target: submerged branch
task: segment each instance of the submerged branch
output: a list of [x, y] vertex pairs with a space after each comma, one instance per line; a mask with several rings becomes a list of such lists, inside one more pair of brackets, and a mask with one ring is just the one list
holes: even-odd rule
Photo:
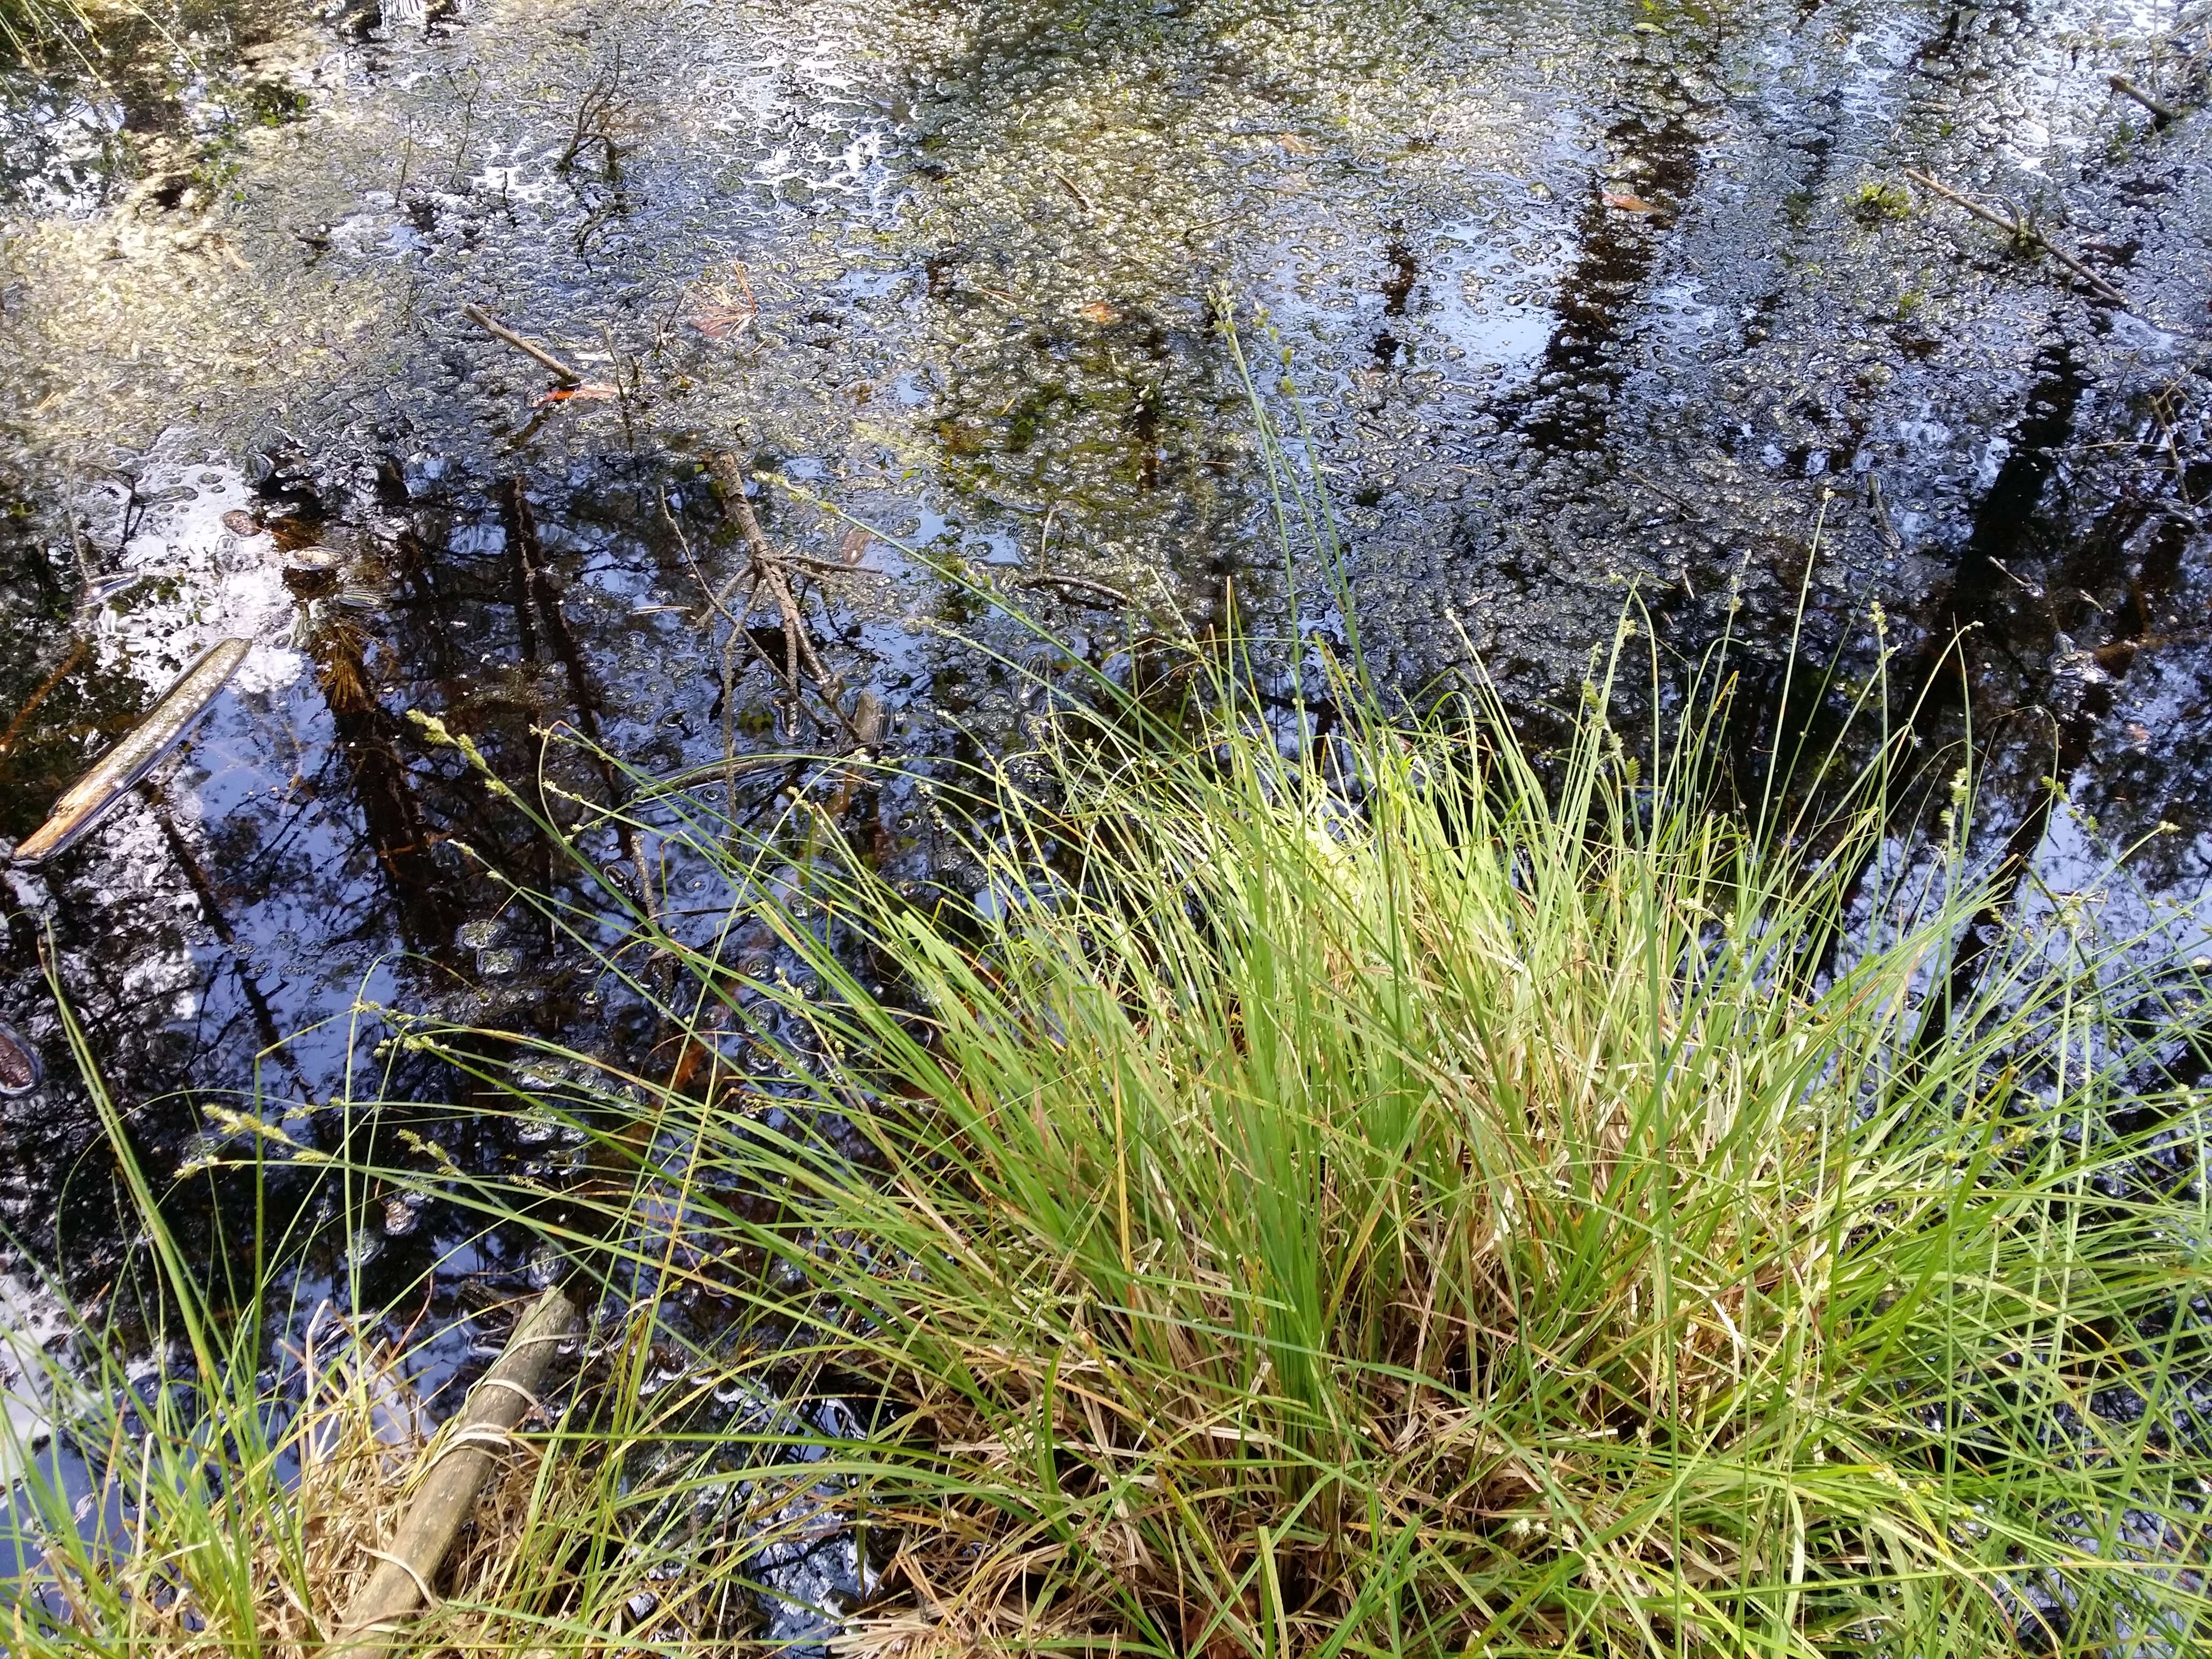
[[2009, 234], [2017, 240], [2037, 248], [2091, 288], [2100, 297], [2123, 310], [2131, 308], [2126, 297], [2118, 289], [2050, 239], [2016, 212], [2009, 216], [1918, 170], [1907, 168], [1906, 176], [1934, 193], [1957, 204], [1975, 217]]
[[141, 722], [57, 801], [46, 822], [15, 849], [17, 860], [36, 863], [65, 849], [97, 823], [192, 726], [236, 671], [250, 648], [250, 641], [227, 638], [210, 648], [173, 684]]
[[357, 1592], [341, 1622], [339, 1638], [326, 1651], [336, 1659], [362, 1659], [404, 1645], [404, 1633], [392, 1626], [427, 1603], [432, 1583], [467, 1519], [502, 1443], [534, 1404], [556, 1346], [566, 1338], [577, 1316], [576, 1304], [558, 1286], [548, 1290], [522, 1314], [499, 1358], [471, 1393], [442, 1447], [431, 1454], [427, 1472], [368, 1583]]
[[495, 337], [535, 361], [551, 373], [562, 386], [572, 387], [582, 385], [583, 375], [541, 344], [501, 325], [480, 305], [470, 303], [462, 307], [462, 315]]

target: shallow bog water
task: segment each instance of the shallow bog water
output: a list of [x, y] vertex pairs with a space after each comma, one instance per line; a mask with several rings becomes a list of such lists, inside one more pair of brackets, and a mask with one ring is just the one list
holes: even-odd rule
[[[717, 450], [743, 455], [775, 540], [830, 564], [805, 598], [834, 672], [888, 706], [891, 750], [924, 757], [1015, 732], [1019, 693], [951, 635], [994, 624], [931, 568], [965, 559], [1095, 655], [1140, 632], [1288, 615], [1228, 314], [1275, 419], [1310, 424], [1370, 655], [1410, 690], [1479, 653], [1527, 710], [1568, 696], [1633, 599], [1684, 653], [1732, 632], [1759, 699], [1803, 610], [1809, 654], [1864, 674], [1878, 606], [1932, 748], [1973, 732], [1990, 766], [1984, 829], [2062, 889], [2094, 869], [2083, 824], [2124, 843], [2164, 822], [2135, 865], [2155, 894], [2194, 905], [2208, 852], [2205, 333], [2212, 283], [2201, 28], [2137, 4], [368, 4], [185, 9], [165, 33], [118, 23], [100, 79], [64, 58], [8, 76], [0, 309], [0, 833], [16, 838], [206, 641], [242, 635], [256, 648], [188, 746], [77, 849], [10, 872], [3, 1017], [42, 1045], [52, 1081], [0, 1127], [0, 1204], [15, 1232], [94, 1283], [115, 1239], [104, 1157], [39, 968], [43, 942], [154, 1162], [193, 1159], [211, 1103], [326, 1139], [370, 1061], [356, 1003], [404, 1003], [620, 1046], [653, 1039], [603, 986], [563, 964], [458, 842], [522, 883], [559, 880], [541, 845], [405, 718], [434, 712], [519, 775], [560, 721], [652, 768], [706, 763], [740, 744], [842, 744], [752, 659], [727, 701], [702, 593], [739, 568], [702, 468]], [[379, 1297], [441, 1261], [441, 1314], [527, 1278], [529, 1264], [453, 1217], [373, 1214], [323, 1265]], [[2026, 212], [2124, 293], [2118, 308], [1905, 179], [1908, 167]], [[577, 396], [462, 315], [475, 302], [547, 346], [586, 382]], [[911, 799], [872, 805], [888, 862], [933, 867]], [[548, 1154], [522, 1132], [492, 1124], [459, 1156], [524, 1164]], [[2164, 131], [2107, 87], [2119, 71], [2191, 112]], [[215, 1257], [220, 1206], [192, 1222]]]

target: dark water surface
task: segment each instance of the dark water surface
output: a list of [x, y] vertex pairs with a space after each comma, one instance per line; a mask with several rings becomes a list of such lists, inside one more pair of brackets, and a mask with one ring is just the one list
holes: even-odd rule
[[[2204, 374], [2212, 257], [2203, 26], [2121, 0], [1745, 5], [1279, 3], [357, 3], [318, 9], [262, 0], [115, 33], [103, 82], [65, 59], [0, 79], [0, 835], [16, 839], [206, 642], [243, 635], [256, 648], [192, 741], [80, 846], [38, 869], [9, 869], [0, 1015], [42, 1046], [51, 1081], [0, 1122], [0, 1218], [94, 1286], [114, 1241], [107, 1162], [39, 970], [41, 938], [157, 1168], [209, 1150], [204, 1107], [227, 1104], [327, 1142], [349, 1088], [371, 1086], [356, 1002], [398, 1003], [610, 1045], [647, 1042], [461, 854], [460, 841], [520, 881], [561, 880], [539, 846], [404, 716], [433, 711], [519, 775], [558, 721], [658, 769], [719, 758], [726, 711], [700, 589], [739, 568], [702, 466], [720, 449], [799, 487], [758, 500], [778, 544], [860, 571], [811, 580], [808, 608], [836, 672], [889, 707], [892, 751], [927, 754], [1018, 729], [1017, 695], [946, 636], [976, 612], [923, 562], [959, 556], [1011, 583], [1056, 574], [1118, 589], [1162, 632], [1205, 624], [1232, 583], [1263, 616], [1284, 597], [1216, 293], [1230, 295], [1284, 419], [1273, 320], [1328, 471], [1370, 653], [1408, 688], [1479, 652], [1526, 707], [1569, 696], [1633, 590], [1682, 649], [1735, 629], [1755, 690], [1780, 662], [1802, 585], [1812, 656], [1864, 673], [1877, 605], [1935, 744], [1973, 724], [1990, 757], [1984, 829], [2059, 888], [2084, 878], [2089, 828], [2124, 842], [2166, 823], [2134, 865], [2158, 896], [2194, 907], [2212, 848], [2212, 545]], [[392, 1206], [344, 1248], [374, 1297], [445, 1257], [441, 1314], [526, 1282], [531, 1264], [445, 1218]], [[1905, 167], [2021, 208], [2128, 297], [2116, 308], [1949, 206], [1907, 205]], [[842, 745], [754, 659], [727, 714], [743, 744]], [[472, 301], [549, 344], [592, 383], [577, 398], [460, 316]], [[1019, 589], [1081, 648], [1113, 650], [1123, 624], [1079, 590]], [[886, 793], [871, 834], [887, 862], [928, 866], [912, 800]], [[523, 1164], [550, 1155], [526, 1125], [489, 1125], [461, 1158]], [[2165, 131], [2106, 86], [2118, 71], [2187, 112]], [[919, 550], [860, 543], [818, 498]], [[1936, 672], [1942, 645], [1964, 627], [1964, 678]]]

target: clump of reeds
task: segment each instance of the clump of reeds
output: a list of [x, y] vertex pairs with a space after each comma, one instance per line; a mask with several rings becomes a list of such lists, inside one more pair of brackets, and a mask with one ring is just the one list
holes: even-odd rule
[[[2207, 1632], [2208, 1206], [2192, 1019], [2205, 989], [2163, 937], [2111, 938], [2096, 886], [2007, 921], [2014, 872], [1973, 862], [1965, 775], [1928, 835], [1896, 822], [1910, 732], [1888, 729], [1879, 675], [1850, 708], [1873, 732], [1814, 752], [1778, 731], [1773, 776], [1724, 778], [1725, 656], [1671, 685], [1652, 647], [1640, 727], [1616, 724], [1609, 668], [1538, 754], [1480, 676], [1428, 708], [1391, 708], [1353, 665], [1266, 696], [1240, 654], [1153, 647], [1144, 673], [1049, 686], [1027, 751], [908, 778], [958, 848], [959, 886], [892, 882], [843, 828], [886, 771], [860, 755], [812, 758], [762, 820], [741, 815], [731, 768], [631, 783], [614, 805], [495, 778], [465, 737], [423, 723], [585, 866], [611, 827], [630, 866], [586, 905], [521, 891], [656, 1031], [640, 1053], [603, 1054], [395, 1013], [399, 1047], [441, 1054], [472, 1079], [468, 1115], [498, 1101], [581, 1142], [566, 1182], [460, 1170], [418, 1102], [390, 1134], [367, 1107], [326, 1168], [431, 1194], [553, 1243], [628, 1310], [602, 1363], [447, 1577], [422, 1638], [472, 1650], [726, 1652], [763, 1639], [761, 1617], [811, 1596], [849, 1656], [1049, 1649], [1268, 1659], [1368, 1653], [1763, 1656], [2187, 1653]], [[81, 1546], [49, 1498], [47, 1576], [77, 1585], [67, 1611], [14, 1601], [24, 1651], [106, 1643], [188, 1595], [194, 1613], [137, 1650], [258, 1645], [328, 1626], [315, 1485], [282, 1478], [254, 1343], [193, 1338], [199, 1373], [228, 1379], [113, 1467], [134, 1522], [106, 1546]], [[351, 1572], [392, 1480], [352, 1382]], [[797, 1587], [775, 1562], [836, 1537], [851, 1571]], [[1278, 520], [1329, 553], [1327, 505], [1287, 492]]]
[[[641, 1263], [743, 1305], [749, 1346], [717, 1361], [866, 1405], [873, 1429], [817, 1464], [876, 1547], [882, 1589], [846, 1622], [843, 1652], [1083, 1648], [1230, 1657], [1363, 1651], [1710, 1655], [2183, 1652], [2206, 1630], [2205, 1223], [2200, 1098], [2168, 1079], [2189, 979], [2146, 940], [2102, 938], [2093, 901], [2066, 903], [2035, 936], [1992, 932], [2001, 898], [1966, 857], [1961, 784], [1942, 837], [1913, 854], [1888, 833], [1888, 744], [1856, 780], [1730, 805], [1709, 765], [1726, 698], [1709, 675], [1680, 716], [1632, 746], [1608, 720], [1609, 684], [1591, 685], [1563, 752], [1532, 757], [1483, 689], [1392, 719], [1352, 675], [1332, 687], [1336, 731], [1317, 738], [1310, 708], [1270, 720], [1232, 676], [1200, 665], [1172, 730], [1131, 701], [1048, 726], [1037, 750], [936, 797], [969, 836], [975, 893], [908, 893], [875, 876], [805, 790], [763, 831], [697, 806], [640, 818], [675, 868], [726, 882], [721, 926], [665, 925], [648, 905], [611, 950], [596, 919], [547, 908], [665, 1015], [682, 1059], [599, 1069], [562, 1053], [558, 1109], [634, 1176], [571, 1246]], [[547, 1097], [424, 1024], [410, 1035], [545, 1109]], [[771, 929], [782, 955], [773, 971], [733, 959], [739, 923]], [[531, 1200], [494, 1183], [472, 1191], [495, 1213]]]

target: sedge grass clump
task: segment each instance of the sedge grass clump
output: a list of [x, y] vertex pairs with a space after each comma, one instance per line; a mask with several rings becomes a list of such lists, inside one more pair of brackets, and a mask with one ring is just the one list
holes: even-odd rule
[[[729, 924], [766, 921], [804, 970], [750, 976], [645, 915], [610, 965], [650, 994], [654, 962], [678, 970], [670, 1017], [694, 1051], [681, 1087], [611, 1073], [605, 1103], [651, 1121], [605, 1138], [647, 1165], [682, 1147], [683, 1193], [609, 1220], [603, 1236], [672, 1261], [666, 1218], [681, 1213], [690, 1276], [752, 1310], [744, 1328], [832, 1372], [880, 1427], [829, 1462], [885, 1554], [883, 1594], [846, 1627], [853, 1653], [1089, 1648], [1224, 1658], [1350, 1652], [1718, 1655], [2185, 1652], [2204, 1635], [2208, 1456], [2192, 1402], [2207, 1366], [2201, 1103], [2162, 1079], [2152, 942], [2100, 939], [2078, 905], [2041, 939], [1987, 943], [1995, 893], [1953, 840], [1909, 860], [1886, 838], [1884, 755], [1824, 805], [1722, 810], [1708, 767], [1718, 700], [1632, 752], [1594, 688], [1565, 750], [1540, 768], [1486, 696], [1403, 722], [1347, 684], [1350, 730], [1324, 741], [1272, 730], [1230, 688], [1177, 737], [1063, 736], [973, 793], [986, 902], [928, 908], [872, 876], [805, 799], [760, 840], [706, 817], [657, 830], [732, 884]], [[795, 900], [787, 875], [795, 830], [819, 855]], [[1984, 930], [1972, 975], [1953, 971], [1972, 927]]]
[[[402, 1155], [435, 1125], [418, 1104], [386, 1150], [370, 1109], [319, 1166], [356, 1198], [367, 1174], [539, 1230], [623, 1299], [591, 1384], [520, 1444], [415, 1639], [466, 1651], [733, 1653], [838, 1626], [841, 1654], [1097, 1649], [1233, 1659], [1363, 1652], [1715, 1656], [2186, 1653], [2203, 1641], [2209, 1457], [2195, 1405], [2207, 1372], [2201, 1101], [2165, 1078], [2187, 1042], [2157, 939], [2106, 939], [2082, 901], [2032, 937], [1990, 932], [1999, 892], [1966, 859], [1963, 784], [1943, 842], [1908, 857], [1889, 836], [1885, 748], [1853, 783], [1826, 756], [1818, 809], [1780, 787], [1746, 809], [1716, 797], [1717, 696], [1632, 750], [1592, 686], [1562, 753], [1532, 756], [1486, 694], [1400, 720], [1347, 678], [1328, 738], [1298, 708], [1283, 728], [1223, 673], [1174, 723], [1122, 699], [935, 799], [965, 836], [974, 894], [901, 891], [839, 839], [854, 775], [792, 794], [766, 830], [641, 776], [629, 810], [685, 880], [684, 907], [636, 901], [631, 926], [535, 900], [665, 1019], [659, 1054], [594, 1060], [526, 1038], [403, 1019], [400, 1046], [441, 1052], [535, 1121], [562, 1117], [590, 1139], [565, 1191]], [[112, 1524], [33, 1481], [8, 1616], [21, 1652], [302, 1653], [323, 1645], [421, 1465], [368, 1333], [272, 1392], [252, 1324], [215, 1318], [125, 1153], [173, 1331], [213, 1388], [178, 1392], [100, 1347], [70, 1433], [94, 1456]], [[838, 1585], [786, 1567], [827, 1547], [851, 1569]]]

